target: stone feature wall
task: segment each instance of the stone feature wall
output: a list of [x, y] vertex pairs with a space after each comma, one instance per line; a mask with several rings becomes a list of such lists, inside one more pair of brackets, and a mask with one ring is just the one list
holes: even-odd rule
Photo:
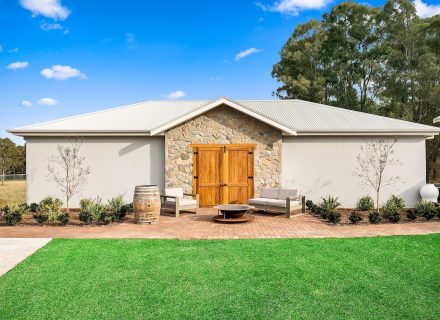
[[183, 187], [185, 192], [192, 193], [192, 151], [191, 144], [195, 143], [208, 144], [230, 144], [251, 143], [256, 144], [254, 155], [254, 181], [255, 195], [259, 196], [261, 187], [281, 187], [281, 176], [282, 132], [258, 120], [227, 106], [223, 105], [165, 132], [165, 187]]

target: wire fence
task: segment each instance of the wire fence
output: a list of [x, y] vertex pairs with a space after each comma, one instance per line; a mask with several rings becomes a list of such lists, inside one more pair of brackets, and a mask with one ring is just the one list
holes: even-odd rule
[[8, 174], [4, 175], [0, 175], [0, 181], [7, 181], [22, 180], [26, 180], [27, 175], [25, 174]]

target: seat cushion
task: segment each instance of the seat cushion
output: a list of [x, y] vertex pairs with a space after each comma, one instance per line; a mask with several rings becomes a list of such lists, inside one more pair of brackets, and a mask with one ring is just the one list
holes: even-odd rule
[[278, 207], [286, 208], [287, 204], [286, 205], [286, 200], [272, 199], [268, 199], [266, 203], [267, 206]]
[[183, 188], [167, 188], [163, 190], [163, 195], [170, 196], [174, 196], [179, 198], [183, 198], [184, 192], [183, 193]]
[[[185, 206], [196, 206], [197, 202], [195, 199], [180, 198], [179, 201], [179, 205], [180, 207]], [[175, 199], [169, 198], [163, 203], [170, 205], [175, 205]]]
[[252, 198], [254, 199], [249, 199], [248, 202], [249, 205], [260, 205], [265, 206], [267, 201], [267, 200], [271, 200], [272, 199], [264, 198]]
[[279, 190], [278, 188], [262, 188], [261, 191], [261, 198], [277, 199]]
[[284, 200], [288, 197], [296, 196], [300, 195], [300, 191], [297, 189], [279, 189], [278, 196], [277, 198], [280, 199]]

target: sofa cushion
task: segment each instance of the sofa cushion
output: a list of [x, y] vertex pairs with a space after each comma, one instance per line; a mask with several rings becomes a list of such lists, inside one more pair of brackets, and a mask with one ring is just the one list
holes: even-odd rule
[[300, 195], [300, 191], [297, 189], [279, 189], [278, 196], [277, 198], [279, 199], [283, 199], [284, 200], [288, 197], [296, 196]]
[[279, 190], [278, 188], [262, 188], [261, 191], [261, 198], [264, 198], [277, 199]]
[[[163, 195], [170, 196], [174, 196], [179, 198], [183, 198], [184, 192], [183, 193], [183, 188], [167, 188], [163, 190]], [[167, 198], [167, 200], [169, 199], [171, 198]]]
[[249, 205], [260, 205], [265, 206], [267, 201], [267, 200], [271, 200], [272, 199], [264, 198], [252, 198], [254, 199], [249, 199], [248, 202]]
[[[179, 207], [188, 206], [195, 206], [197, 205], [197, 201], [195, 199], [181, 198], [179, 200]], [[175, 199], [171, 198], [167, 198], [167, 199], [164, 203], [164, 204], [169, 205], [175, 205]]]
[[[275, 207], [286, 208], [287, 206], [287, 202], [286, 200], [276, 199], [268, 199], [266, 203], [267, 206], [270, 207]], [[299, 201], [290, 201], [290, 206], [291, 208], [299, 205], [300, 204]]]

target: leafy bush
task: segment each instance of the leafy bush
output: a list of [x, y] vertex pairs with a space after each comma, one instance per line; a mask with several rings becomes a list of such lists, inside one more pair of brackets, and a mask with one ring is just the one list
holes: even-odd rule
[[36, 220], [39, 225], [41, 225], [49, 220], [49, 218], [48, 214], [39, 212], [33, 214], [33, 218]]
[[325, 220], [326, 219], [327, 219], [330, 212], [331, 211], [328, 211], [324, 209], [320, 208], [319, 210], [319, 214], [321, 217], [321, 218]]
[[319, 206], [315, 204], [314, 203], [311, 209], [312, 213], [318, 215], [320, 215], [321, 210], [320, 206]]
[[378, 224], [381, 220], [382, 219], [379, 212], [375, 211], [374, 211], [370, 213], [368, 217], [369, 218], [369, 222], [372, 224]]
[[398, 208], [401, 210], [405, 207], [405, 200], [404, 202], [403, 198], [393, 195], [388, 199], [386, 204], [393, 204]]
[[326, 198], [322, 198], [322, 202], [320, 206], [321, 208], [322, 209], [328, 212], [332, 211], [341, 205], [341, 204], [339, 201], [338, 197], [335, 197], [329, 196]]
[[341, 218], [341, 214], [339, 212], [335, 211], [331, 211], [327, 214], [327, 218], [331, 223], [335, 224], [339, 223]]
[[13, 207], [6, 206], [1, 210], [4, 217], [8, 225], [14, 226], [21, 222], [23, 214], [26, 213], [26, 209], [22, 206], [18, 205], [11, 206]]
[[437, 206], [437, 218], [439, 218], [440, 220], [440, 206]]
[[396, 223], [399, 221], [400, 221], [400, 208], [398, 207], [397, 206], [395, 202], [387, 202], [383, 209], [383, 216], [391, 222]]
[[114, 213], [106, 206], [104, 206], [99, 219], [103, 224], [107, 225], [114, 221], [115, 217]]
[[424, 217], [426, 220], [430, 220], [437, 214], [437, 210], [435, 205], [433, 202], [426, 200], [422, 200], [417, 203], [416, 207], [417, 215]]
[[29, 207], [30, 211], [33, 212], [37, 212], [38, 208], [39, 205], [36, 203], [31, 203]]
[[22, 214], [28, 213], [30, 210], [30, 208], [27, 203], [23, 202], [23, 203], [18, 204], [19, 209], [24, 213]]
[[59, 215], [58, 215], [57, 219], [63, 227], [65, 225], [69, 222], [69, 215], [66, 211], [65, 213], [63, 213]]
[[102, 204], [100, 199], [92, 200], [94, 199], [90, 199], [86, 198], [88, 199], [82, 199], [80, 202], [80, 212], [79, 217], [80, 221], [81, 221], [86, 224], [89, 224], [100, 219], [101, 219], [102, 212], [107, 211], [106, 206]]
[[406, 214], [406, 216], [409, 220], [413, 221], [413, 220], [417, 219], [417, 211], [413, 209], [409, 209]]
[[360, 198], [357, 203], [356, 205], [358, 210], [364, 211], [368, 211], [374, 209], [374, 201], [372, 197], [368, 196], [363, 196], [365, 197]]
[[313, 201], [311, 200], [307, 200], [306, 202], [306, 206], [310, 211], [314, 205]]
[[122, 196], [117, 196], [108, 201], [108, 207], [112, 214], [112, 221], [118, 221], [126, 215], [128, 210], [129, 209]]
[[52, 197], [49, 196], [40, 201], [37, 211], [37, 215], [44, 216], [42, 215], [47, 215], [47, 221], [51, 222], [56, 221], [58, 216], [61, 212], [61, 208], [63, 204], [63, 203], [60, 199]]
[[354, 211], [350, 214], [349, 219], [349, 221], [353, 224], [357, 224], [359, 222], [363, 220], [363, 219], [360, 213], [359, 213], [355, 211]]

